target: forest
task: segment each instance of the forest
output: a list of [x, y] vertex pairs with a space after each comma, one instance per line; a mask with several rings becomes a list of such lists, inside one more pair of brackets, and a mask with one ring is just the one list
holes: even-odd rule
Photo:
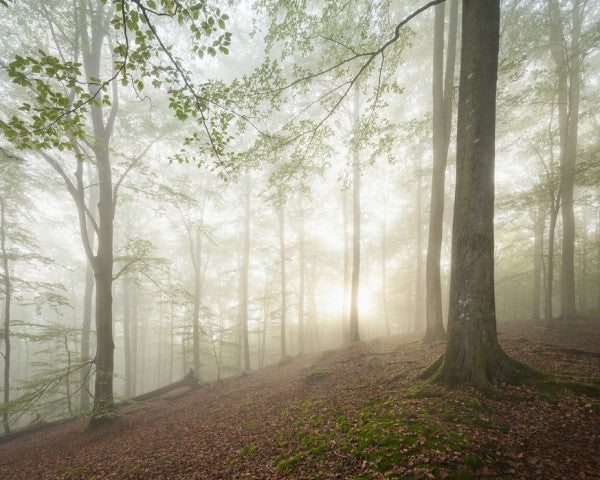
[[600, 145], [600, 1], [589, 0], [0, 0], [0, 301], [0, 368], [0, 477], [7, 479], [516, 479], [600, 479]]

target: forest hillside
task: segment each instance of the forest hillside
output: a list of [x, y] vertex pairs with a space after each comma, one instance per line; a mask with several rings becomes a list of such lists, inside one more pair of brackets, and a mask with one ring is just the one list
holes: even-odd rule
[[[600, 400], [562, 388], [503, 387], [495, 396], [469, 389], [451, 390], [414, 381], [416, 376], [443, 351], [443, 344], [422, 345], [409, 336], [394, 336], [350, 345], [316, 355], [298, 356], [283, 364], [269, 366], [238, 378], [204, 385], [194, 391], [179, 390], [158, 399], [131, 403], [120, 408], [116, 422], [87, 433], [85, 419], [47, 428], [0, 445], [0, 477], [4, 479], [284, 479], [483, 478], [546, 479], [594, 479], [600, 471]], [[528, 324], [508, 324], [498, 333], [503, 348], [513, 356], [555, 376], [558, 380], [597, 383], [600, 377], [600, 323], [596, 321], [563, 323], [551, 330]]]

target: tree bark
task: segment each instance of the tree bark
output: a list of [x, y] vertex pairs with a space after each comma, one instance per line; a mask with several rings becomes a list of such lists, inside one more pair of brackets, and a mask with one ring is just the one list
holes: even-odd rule
[[500, 0], [463, 0], [461, 70], [458, 111], [456, 184], [454, 212], [448, 334], [445, 354], [426, 371], [425, 375], [433, 374], [433, 379], [451, 385], [471, 383], [484, 390], [500, 382], [512, 382], [524, 367], [508, 357], [501, 349], [497, 340], [494, 283], [494, 179], [496, 90], [499, 42]]
[[434, 19], [433, 83], [432, 87], [433, 99], [433, 159], [431, 200], [426, 267], [426, 330], [424, 342], [432, 342], [446, 339], [443, 323], [440, 264], [442, 242], [445, 186], [445, 176], [452, 121], [452, 104], [454, 96], [454, 84], [458, 15], [458, 0], [451, 0], [450, 5], [450, 13], [445, 76], [443, 62], [444, 38], [444, 4], [436, 5]]
[[[94, 286], [94, 274], [92, 265], [89, 258], [86, 263], [85, 285], [84, 289], [83, 310], [81, 341], [81, 363], [91, 361], [90, 342], [92, 318], [92, 313]], [[88, 369], [82, 368], [80, 371], [80, 407], [84, 412], [89, 408], [90, 402], [91, 381]], [[92, 213], [98, 202], [98, 190], [96, 185], [89, 187], [88, 205]], [[95, 236], [90, 228], [87, 233], [88, 237], [88, 242], [93, 250], [95, 241]], [[91, 184], [98, 184], [97, 177], [91, 174], [91, 170], [89, 167], [88, 172], [88, 179]]]
[[348, 228], [349, 224], [348, 217], [347, 192], [345, 188], [342, 192], [342, 203], [343, 225], [344, 232], [343, 239], [344, 246], [343, 261], [343, 289], [342, 322], [342, 342], [344, 343], [348, 342], [349, 335], [348, 320], [348, 315], [349, 311], [348, 304], [348, 295], [350, 288], [350, 254], [349, 235]]
[[280, 330], [281, 354], [282, 359], [287, 356], [286, 345], [286, 312], [287, 308], [286, 303], [286, 274], [285, 263], [286, 259], [285, 246], [285, 226], [284, 205], [279, 205], [277, 211], [278, 215], [279, 229], [280, 253], [280, 268], [281, 290], [281, 311], [280, 315], [281, 319]]
[[544, 210], [541, 206], [537, 208], [534, 226], [533, 264], [533, 284], [532, 307], [532, 321], [536, 323], [540, 321], [541, 293], [542, 258], [543, 252], [544, 221], [545, 217]]
[[192, 250], [192, 262], [194, 273], [194, 291], [192, 317], [192, 361], [194, 374], [199, 377], [200, 371], [200, 336], [199, 315], [201, 300], [201, 274], [202, 252], [202, 241], [201, 236], [202, 234], [200, 226], [197, 226], [195, 233], [195, 240], [194, 244], [189, 246]]
[[422, 170], [422, 160], [420, 156], [417, 162], [416, 183], [416, 213], [415, 217], [416, 237], [416, 255], [415, 304], [414, 331], [417, 332], [421, 330], [423, 317], [423, 263], [422, 259], [423, 255], [423, 243], [422, 239], [423, 235], [422, 228], [422, 183], [423, 179]]
[[559, 213], [560, 205], [553, 195], [551, 198], [552, 206], [550, 214], [550, 219], [548, 239], [548, 255], [546, 273], [545, 307], [544, 310], [545, 323], [548, 328], [552, 327], [554, 322], [553, 305], [554, 268], [555, 228], [556, 230], [557, 218]]
[[10, 375], [11, 353], [10, 331], [11, 313], [11, 298], [12, 294], [8, 255], [6, 247], [6, 206], [4, 198], [0, 196], [0, 245], [2, 256], [4, 297], [4, 322], [3, 327], [4, 353], [3, 357], [4, 361], [3, 396], [4, 407], [3, 416], [3, 427], [6, 434], [10, 432], [8, 405], [10, 400]]
[[244, 365], [245, 370], [251, 370], [250, 359], [249, 339], [248, 326], [249, 321], [248, 316], [248, 284], [249, 266], [250, 244], [250, 228], [251, 206], [251, 186], [249, 174], [247, 172], [245, 180], [246, 191], [245, 194], [245, 220], [242, 263], [242, 269], [240, 277], [241, 286], [240, 291], [241, 298], [240, 301], [240, 310], [242, 325], [242, 341]]
[[305, 219], [303, 202], [301, 196], [300, 201], [299, 235], [299, 266], [300, 273], [298, 299], [298, 348], [299, 354], [305, 354], [304, 324], [305, 283]]
[[133, 396], [131, 386], [132, 382], [131, 367], [131, 337], [130, 332], [131, 308], [130, 301], [130, 279], [126, 276], [123, 281], [122, 287], [123, 289], [123, 325], [124, 347], [124, 394], [125, 398], [130, 398]]
[[576, 153], [577, 145], [579, 110], [579, 102], [581, 83], [581, 62], [579, 44], [582, 22], [582, 8], [580, 0], [573, 1], [570, 45], [565, 37], [561, 12], [558, 0], [550, 0], [548, 4], [551, 23], [550, 35], [551, 51], [556, 66], [558, 85], [559, 136], [560, 140], [560, 173], [561, 207], [563, 231], [560, 282], [561, 317], [566, 318], [576, 315], [575, 274], [575, 238], [574, 191]]
[[360, 214], [361, 205], [360, 200], [360, 151], [358, 143], [359, 139], [359, 90], [357, 85], [354, 89], [353, 108], [353, 127], [354, 133], [352, 181], [353, 187], [353, 228], [352, 251], [351, 303], [350, 308], [349, 341], [354, 342], [360, 341], [359, 328], [359, 313], [358, 304], [360, 277]]
[[382, 305], [386, 336], [390, 337], [391, 333], [388, 308], [387, 295], [387, 270], [386, 266], [387, 262], [387, 214], [389, 197], [389, 193], [387, 190], [384, 194], [382, 227], [381, 240], [381, 266], [382, 288], [381, 287], [382, 295]]

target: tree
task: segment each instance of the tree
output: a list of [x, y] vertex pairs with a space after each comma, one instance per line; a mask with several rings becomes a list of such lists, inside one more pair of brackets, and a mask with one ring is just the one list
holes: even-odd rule
[[463, 0], [463, 9], [460, 84], [458, 108], [456, 185], [453, 228], [452, 233], [452, 260], [450, 286], [450, 301], [447, 344], [445, 354], [427, 369], [424, 375], [433, 375], [433, 379], [451, 385], [470, 383], [485, 389], [501, 382], [512, 382], [527, 369], [503, 353], [497, 339], [494, 285], [494, 184], [496, 95], [499, 43], [500, 0]]
[[576, 314], [575, 278], [575, 219], [573, 199], [579, 116], [579, 102], [581, 83], [581, 54], [579, 46], [583, 19], [583, 3], [579, 0], [573, 0], [572, 9], [572, 23], [570, 31], [570, 40], [566, 38], [560, 6], [558, 0], [549, 0], [548, 4], [550, 23], [550, 32], [551, 52], [556, 66], [558, 99], [560, 151], [561, 206], [563, 231], [560, 282], [561, 317], [569, 317]]
[[445, 175], [452, 122], [452, 106], [454, 95], [454, 79], [458, 14], [458, 0], [451, 0], [447, 51], [445, 73], [443, 56], [444, 48], [444, 4], [435, 5], [434, 30], [433, 76], [433, 161], [428, 243], [426, 263], [426, 331], [424, 341], [431, 342], [445, 339], [446, 336], [443, 325], [440, 270], [440, 260], [442, 243], [445, 184]]
[[247, 172], [244, 181], [245, 187], [244, 200], [244, 228], [243, 241], [242, 264], [240, 275], [240, 312], [242, 332], [242, 342], [244, 365], [244, 370], [251, 370], [250, 357], [248, 323], [249, 319], [248, 310], [249, 293], [248, 284], [250, 253], [250, 235], [251, 213], [251, 180], [249, 172]]
[[359, 328], [359, 315], [358, 304], [360, 281], [360, 222], [361, 218], [360, 205], [360, 180], [361, 170], [360, 163], [359, 130], [360, 126], [359, 109], [359, 90], [357, 84], [354, 89], [353, 102], [353, 148], [352, 171], [352, 224], [353, 228], [352, 245], [352, 266], [350, 307], [349, 326], [349, 342], [355, 342], [360, 341]]
[[[113, 276], [113, 241], [114, 219], [119, 187], [130, 168], [114, 183], [109, 148], [119, 106], [117, 79], [125, 86], [132, 82], [137, 92], [144, 88], [144, 79], [150, 79], [155, 88], [167, 85], [171, 108], [178, 119], [197, 118], [205, 135], [194, 134], [185, 144], [197, 144], [198, 150], [211, 152], [218, 157], [223, 154], [228, 138], [224, 133], [232, 114], [218, 102], [225, 99], [207, 84], [200, 87], [192, 82], [188, 72], [159, 35], [152, 19], [169, 17], [187, 25], [195, 41], [193, 52], [201, 58], [205, 55], [227, 54], [231, 35], [225, 31], [226, 14], [212, 4], [171, 2], [160, 0], [154, 9], [140, 2], [117, 2], [107, 5], [99, 1], [89, 5], [83, 2], [75, 2], [71, 11], [62, 12], [73, 19], [72, 31], [66, 31], [63, 46], [53, 34], [57, 56], [40, 50], [38, 57], [17, 55], [8, 66], [8, 74], [14, 83], [32, 94], [33, 102], [21, 104], [19, 110], [31, 115], [13, 115], [9, 121], [0, 121], [0, 127], [6, 138], [18, 148], [37, 150], [62, 178], [77, 208], [79, 218], [81, 239], [95, 278], [96, 365], [95, 392], [91, 427], [114, 416], [113, 390], [114, 346], [112, 334], [112, 283], [120, 275]], [[98, 176], [98, 195], [97, 218], [85, 203], [82, 161], [93, 157]], [[75, 178], [71, 179], [57, 158], [60, 151], [73, 151], [77, 164]], [[111, 75], [102, 81], [107, 44], [110, 48]], [[87, 113], [92, 127], [92, 141], [87, 141], [85, 119]], [[89, 234], [93, 228], [97, 242], [95, 253]], [[219, 105], [220, 114], [210, 113], [209, 106]], [[122, 34], [115, 47], [113, 42], [117, 32]], [[73, 56], [69, 62], [63, 55], [63, 50]], [[130, 35], [135, 35], [135, 46], [130, 41]]]
[[281, 296], [280, 327], [280, 333], [281, 355], [282, 360], [287, 357], [286, 342], [286, 324], [287, 302], [287, 293], [286, 262], [285, 228], [285, 203], [284, 199], [279, 199], [276, 207], [279, 229], [279, 242], [280, 264], [280, 280]]

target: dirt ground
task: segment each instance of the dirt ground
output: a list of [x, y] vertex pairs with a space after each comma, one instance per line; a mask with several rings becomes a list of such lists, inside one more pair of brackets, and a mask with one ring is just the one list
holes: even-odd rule
[[[349, 479], [419, 478], [600, 479], [600, 399], [563, 388], [534, 389], [529, 387], [502, 386], [497, 394], [487, 396], [469, 389], [450, 390], [417, 382], [416, 375], [442, 353], [444, 344], [422, 345], [413, 337], [392, 337], [296, 358], [283, 365], [273, 366], [221, 384], [208, 385], [190, 393], [142, 402], [121, 408], [118, 419], [112, 424], [87, 433], [85, 418], [32, 433], [0, 445], [0, 479], [283, 479], [326, 478]], [[505, 324], [500, 326], [499, 340], [508, 354], [560, 379], [600, 385], [600, 319], [558, 324], [552, 331], [536, 325]]]

